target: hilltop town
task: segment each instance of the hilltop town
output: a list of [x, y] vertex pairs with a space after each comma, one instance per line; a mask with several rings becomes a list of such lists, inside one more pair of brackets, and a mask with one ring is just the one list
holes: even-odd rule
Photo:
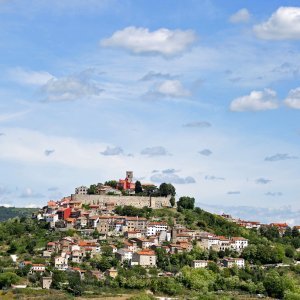
[[[234, 290], [243, 283], [246, 293], [270, 294], [266, 286], [259, 283], [259, 279], [253, 277], [257, 270], [264, 272], [270, 268], [290, 268], [298, 265], [300, 242], [299, 226], [291, 228], [285, 223], [262, 224], [256, 221], [247, 221], [233, 218], [228, 214], [212, 215], [195, 206], [195, 199], [187, 196], [175, 200], [176, 190], [171, 184], [163, 183], [158, 187], [148, 183], [134, 182], [132, 172], [128, 171], [125, 178], [118, 181], [110, 180], [103, 184], [93, 184], [88, 187], [82, 186], [75, 188], [74, 194], [56, 201], [51, 200], [30, 219], [24, 217], [20, 222], [25, 226], [23, 230], [25, 235], [32, 236], [32, 232], [25, 228], [34, 228], [43, 232], [43, 238], [37, 233], [37, 242], [21, 245], [16, 242], [7, 241], [9, 248], [6, 253], [11, 253], [12, 263], [21, 279], [22, 284], [12, 280], [12, 287], [16, 289], [34, 287], [49, 289], [67, 290], [75, 295], [83, 295], [87, 282], [93, 281], [93, 288], [100, 286], [143, 289], [147, 287], [155, 291], [153, 284], [158, 280], [162, 285], [157, 292], [173, 295], [180, 294], [180, 290], [188, 287], [186, 282], [194, 276], [210, 276], [216, 280], [215, 275], [228, 272], [228, 280], [235, 274], [248, 274], [249, 280], [248, 284], [241, 276]], [[284, 248], [274, 243], [288, 242], [288, 246]], [[190, 290], [202, 290], [189, 282]], [[138, 274], [143, 274], [144, 282], [137, 281]], [[204, 291], [214, 290], [207, 286]], [[23, 247], [29, 254], [24, 255]], [[164, 284], [170, 285], [168, 289]]]

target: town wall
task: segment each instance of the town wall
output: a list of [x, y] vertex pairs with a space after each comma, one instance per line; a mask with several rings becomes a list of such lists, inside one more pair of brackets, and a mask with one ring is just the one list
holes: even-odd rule
[[163, 197], [136, 196], [111, 195], [92, 195], [72, 194], [71, 197], [72, 201], [80, 201], [84, 204], [99, 205], [104, 205], [107, 203], [113, 203], [117, 206], [131, 205], [138, 208], [142, 208], [146, 206], [149, 207], [159, 209], [157, 208], [168, 207], [170, 206], [170, 200], [171, 196]]

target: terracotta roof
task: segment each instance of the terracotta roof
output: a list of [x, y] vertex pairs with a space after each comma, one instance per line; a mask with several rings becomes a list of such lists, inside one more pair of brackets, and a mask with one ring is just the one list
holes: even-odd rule
[[143, 217], [127, 217], [127, 220], [132, 221], [147, 221], [147, 219]]
[[164, 222], [149, 222], [148, 226], [153, 226], [158, 225], [162, 226], [166, 226], [168, 225]]
[[248, 240], [242, 237], [232, 237], [231, 240], [234, 241], [241, 240], [246, 241]]
[[147, 255], [151, 256], [155, 255], [155, 252], [151, 250], [144, 249], [144, 250], [138, 252], [138, 255]]
[[269, 225], [273, 226], [278, 227], [288, 227], [288, 224], [286, 223], [272, 223]]
[[76, 220], [76, 218], [67, 218], [66, 221], [69, 222], [75, 222]]

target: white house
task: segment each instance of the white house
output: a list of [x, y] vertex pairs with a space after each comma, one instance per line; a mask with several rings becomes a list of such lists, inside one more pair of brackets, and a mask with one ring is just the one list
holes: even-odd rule
[[244, 268], [245, 266], [245, 262], [243, 258], [224, 258], [222, 261], [222, 262], [224, 266], [225, 267], [230, 268], [236, 266], [239, 268]]
[[235, 250], [239, 252], [240, 252], [245, 248], [248, 246], [248, 240], [242, 237], [233, 237], [231, 240], [231, 247]]
[[45, 265], [41, 264], [32, 264], [32, 266], [30, 270], [31, 273], [36, 272], [44, 272], [45, 270]]
[[67, 270], [68, 268], [68, 258], [66, 257], [61, 256], [57, 256], [56, 258], [55, 256], [55, 268], [59, 270]]
[[168, 227], [168, 225], [166, 223], [162, 222], [149, 222], [149, 224], [147, 226], [147, 236], [151, 236], [156, 235], [156, 234], [161, 232], [162, 231], [167, 231]]
[[75, 188], [75, 194], [79, 194], [86, 195], [88, 192], [88, 188], [85, 186], [82, 186]]
[[130, 261], [132, 260], [133, 252], [127, 249], [119, 249], [115, 254], [117, 259], [122, 262], [126, 260]]
[[208, 263], [208, 261], [206, 260], [193, 260], [191, 265], [193, 269], [194, 268], [203, 268], [207, 267]]

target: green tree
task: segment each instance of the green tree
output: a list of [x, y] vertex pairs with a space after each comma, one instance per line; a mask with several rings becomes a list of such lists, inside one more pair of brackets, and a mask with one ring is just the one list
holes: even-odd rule
[[104, 185], [109, 186], [115, 189], [117, 188], [118, 182], [115, 180], [109, 180], [108, 182], [107, 180], [104, 184]]
[[175, 198], [173, 195], [170, 200], [170, 204], [173, 208], [175, 205]]
[[184, 197], [180, 197], [178, 202], [177, 203], [178, 208], [186, 209], [190, 209], [193, 210], [194, 208], [195, 200], [196, 199], [191, 197], [185, 196]]
[[92, 195], [97, 193], [97, 185], [93, 184], [91, 185], [90, 186], [87, 191], [87, 193]]
[[289, 245], [285, 248], [285, 255], [290, 258], [294, 258], [296, 253], [295, 254], [295, 250], [293, 246]]
[[84, 288], [82, 284], [79, 272], [68, 272], [68, 274], [67, 275], [69, 288], [75, 296], [79, 296], [83, 294]]
[[277, 271], [273, 270], [271, 270], [271, 271], [267, 273], [264, 280], [263, 281], [264, 286], [269, 296], [277, 298], [283, 298], [284, 294], [284, 285], [282, 279]]
[[183, 281], [187, 288], [188, 288], [199, 291], [199, 292], [206, 293], [212, 289], [216, 276], [212, 271], [205, 269], [199, 268], [201, 269], [193, 269], [189, 267], [183, 267], [182, 271]]
[[139, 194], [143, 192], [143, 189], [140, 181], [136, 181], [135, 186], [135, 194]]
[[283, 236], [286, 237], [292, 237], [292, 231], [291, 227], [288, 226], [285, 231]]
[[16, 273], [10, 272], [0, 273], [0, 288], [7, 288], [11, 286], [11, 284], [16, 284], [20, 279], [20, 277], [15, 274]]
[[159, 187], [159, 189], [160, 195], [165, 197], [169, 195], [174, 196], [176, 195], [176, 191], [174, 186], [172, 184], [162, 183]]
[[292, 230], [292, 237], [295, 237], [293, 238], [298, 237], [300, 236], [300, 234], [299, 230], [295, 225]]
[[66, 272], [58, 270], [53, 270], [52, 278], [52, 282], [51, 287], [55, 289], [61, 289], [63, 285], [67, 280]]

